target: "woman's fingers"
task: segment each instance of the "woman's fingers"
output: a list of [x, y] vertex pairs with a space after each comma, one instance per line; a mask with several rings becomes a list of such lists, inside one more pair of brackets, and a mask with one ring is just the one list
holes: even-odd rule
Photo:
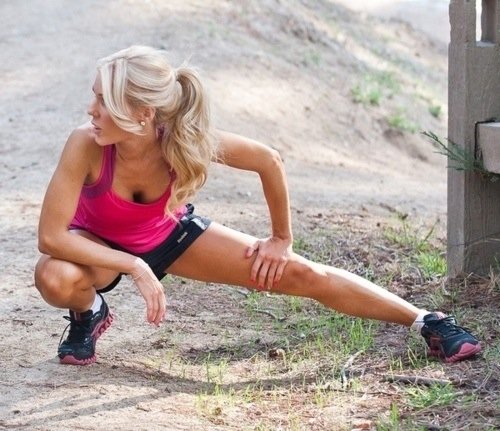
[[166, 311], [166, 300], [161, 283], [155, 278], [145, 276], [135, 281], [138, 288], [146, 303], [146, 317], [148, 322], [158, 326], [164, 319]]
[[259, 250], [260, 239], [251, 246], [247, 247], [245, 255], [246, 258], [250, 258], [255, 252]]
[[157, 320], [156, 325], [160, 324], [164, 321], [166, 312], [166, 298], [162, 288], [160, 299], [159, 310], [157, 314]]
[[257, 283], [257, 287], [261, 289], [266, 288], [270, 290], [272, 286], [279, 282], [282, 276], [288, 260], [290, 244], [282, 240], [274, 238], [269, 238], [265, 240], [259, 240], [247, 248], [246, 253], [246, 258], [250, 257], [256, 253], [255, 260], [251, 268], [250, 280]]
[[156, 287], [154, 296], [151, 308], [151, 317], [149, 321], [157, 326], [163, 321], [165, 314], [166, 308], [165, 301], [165, 297], [163, 289]]
[[263, 289], [266, 285], [266, 280], [270, 266], [270, 261], [268, 260], [263, 260], [263, 261], [260, 267], [258, 275], [258, 287]]
[[252, 281], [257, 281], [258, 287], [262, 289], [263, 288], [271, 289], [273, 285], [279, 282], [283, 274], [287, 261], [283, 259], [284, 260], [261, 259], [257, 259], [252, 268]]
[[278, 267], [278, 263], [277, 262], [273, 262], [270, 266], [268, 271], [267, 274], [267, 289], [270, 290], [276, 282], [276, 275]]
[[150, 304], [149, 305], [148, 316], [148, 320], [149, 322], [157, 325], [158, 323], [158, 317], [160, 309], [158, 295], [154, 295]]

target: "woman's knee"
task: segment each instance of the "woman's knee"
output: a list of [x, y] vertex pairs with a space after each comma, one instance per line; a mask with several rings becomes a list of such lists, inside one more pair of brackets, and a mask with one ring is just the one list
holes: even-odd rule
[[67, 298], [71, 296], [75, 288], [80, 288], [88, 275], [82, 266], [45, 256], [40, 259], [35, 268], [35, 285], [43, 297], [46, 301], [55, 305], [61, 300], [65, 302]]
[[321, 275], [318, 271], [317, 265], [303, 258], [299, 258], [291, 261], [287, 264], [283, 277], [278, 285], [278, 291], [282, 291], [289, 294], [303, 296], [314, 297], [313, 293], [314, 289], [318, 284], [318, 279]]

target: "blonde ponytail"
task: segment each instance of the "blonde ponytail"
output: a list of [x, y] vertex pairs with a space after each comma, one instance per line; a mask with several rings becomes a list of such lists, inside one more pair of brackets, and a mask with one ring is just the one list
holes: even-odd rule
[[198, 76], [192, 69], [182, 67], [176, 70], [176, 77], [180, 90], [180, 97], [178, 110], [170, 123], [170, 130], [165, 135], [161, 143], [164, 156], [168, 163], [175, 169], [176, 179], [173, 185], [172, 196], [167, 208], [169, 212], [186, 202], [203, 186], [206, 181], [210, 162], [214, 157], [215, 149], [215, 140], [210, 127], [210, 119], [209, 108], [206, 95]]

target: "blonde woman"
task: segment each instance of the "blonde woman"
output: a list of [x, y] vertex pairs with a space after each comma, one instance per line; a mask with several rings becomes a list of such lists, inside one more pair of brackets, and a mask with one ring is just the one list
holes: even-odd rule
[[[123, 274], [129, 275], [145, 301], [148, 321], [157, 326], [163, 321], [166, 310], [166, 299], [160, 280], [167, 273], [199, 280], [312, 298], [333, 309], [350, 315], [402, 324], [422, 333], [432, 353], [452, 362], [470, 357], [481, 350], [479, 342], [450, 317], [420, 309], [369, 281], [343, 270], [312, 262], [292, 252], [292, 229], [285, 171], [279, 154], [265, 145], [237, 135], [211, 129], [207, 100], [198, 76], [190, 68], [172, 68], [162, 52], [149, 47], [133, 46], [100, 60], [92, 89], [94, 94], [88, 110], [91, 121], [75, 129], [69, 137], [46, 193], [39, 222], [39, 248], [42, 255], [35, 269], [35, 283], [44, 300], [52, 306], [69, 309], [69, 330], [67, 338], [59, 345], [58, 354], [61, 363], [83, 365], [95, 362], [95, 345], [98, 338], [112, 323], [113, 317], [102, 295], [115, 287]], [[238, 232], [196, 215], [188, 202], [205, 183], [208, 166], [212, 161], [259, 173], [270, 214], [272, 230], [268, 238], [260, 239]]]

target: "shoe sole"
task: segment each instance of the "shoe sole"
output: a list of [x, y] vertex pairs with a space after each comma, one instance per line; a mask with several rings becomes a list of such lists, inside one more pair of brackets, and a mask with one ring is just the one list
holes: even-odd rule
[[452, 356], [446, 357], [444, 353], [441, 349], [435, 347], [429, 349], [429, 353], [431, 356], [438, 357], [447, 363], [452, 363], [467, 359], [479, 353], [482, 349], [480, 344], [464, 343], [460, 348], [460, 350]]
[[[96, 362], [96, 356], [95, 354], [89, 358], [81, 359], [76, 358], [72, 355], [67, 355], [60, 359], [60, 364], [77, 365], [89, 365]], [[104, 321], [103, 321], [95, 328], [93, 333], [94, 339], [94, 349], [98, 339], [111, 325], [114, 319], [114, 315], [110, 310], [108, 316]]]

